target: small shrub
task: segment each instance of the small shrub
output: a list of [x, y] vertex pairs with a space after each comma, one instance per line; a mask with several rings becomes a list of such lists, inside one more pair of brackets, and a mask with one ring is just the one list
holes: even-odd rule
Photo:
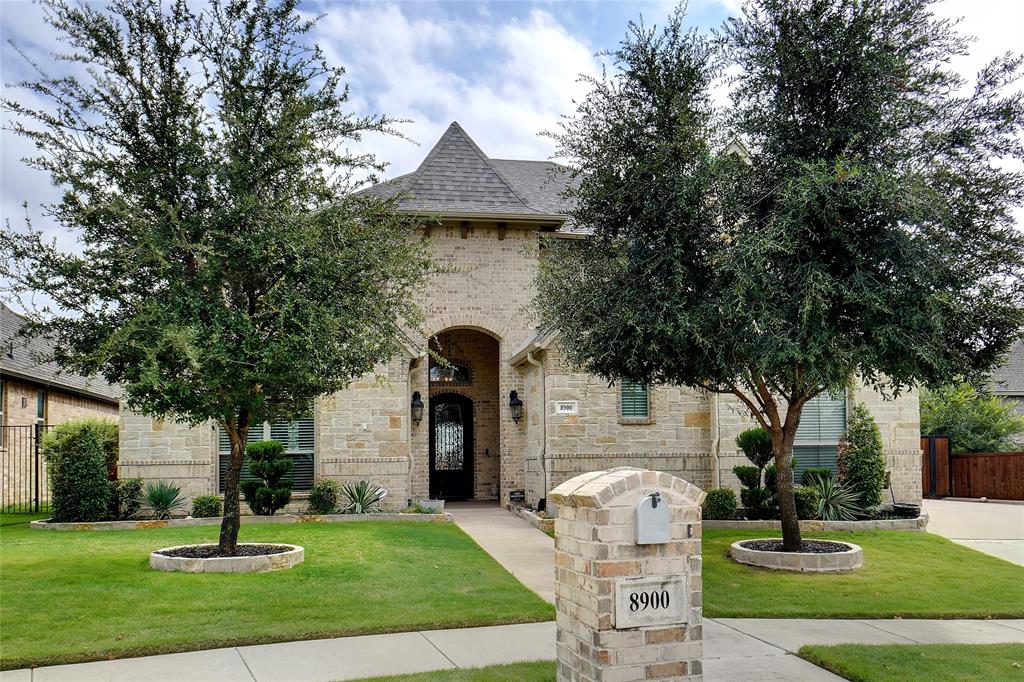
[[798, 519], [804, 520], [817, 518], [821, 499], [817, 488], [805, 485], [795, 487], [794, 491], [794, 495]]
[[736, 445], [759, 470], [764, 468], [773, 458], [771, 435], [765, 428], [754, 428], [742, 432], [736, 439]]
[[826, 478], [833, 475], [832, 470], [828, 467], [809, 467], [803, 471], [801, 477], [801, 484], [805, 486], [810, 486], [815, 478]]
[[338, 507], [338, 502], [341, 490], [341, 485], [336, 481], [332, 479], [322, 478], [315, 483], [310, 492], [309, 505], [307, 513], [311, 514], [320, 515], [332, 514], [336, 512]]
[[843, 486], [851, 490], [858, 496], [860, 505], [866, 510], [877, 508], [881, 502], [885, 476], [885, 460], [881, 436], [878, 426], [868, 410], [863, 404], [857, 404], [852, 411], [845, 433], [839, 444], [838, 462], [839, 474], [838, 479]]
[[851, 521], [863, 515], [863, 509], [860, 505], [857, 493], [853, 490], [839, 485], [834, 475], [829, 477], [815, 480], [811, 487], [819, 494], [818, 518], [827, 521]]
[[386, 497], [388, 490], [364, 480], [357, 483], [347, 483], [342, 486], [342, 492], [347, 501], [342, 510], [345, 513], [363, 514], [368, 513]]
[[741, 500], [743, 504], [746, 517], [751, 520], [759, 520], [772, 519], [777, 517], [777, 509], [774, 504], [774, 494], [767, 489], [758, 487], [759, 488], [744, 488], [741, 492]]
[[170, 519], [173, 514], [185, 506], [186, 498], [182, 496], [180, 487], [176, 486], [165, 481], [160, 480], [155, 482], [147, 482], [144, 487], [141, 500], [143, 509], [152, 517], [158, 519]]
[[[99, 420], [85, 420], [58, 425], [43, 437], [41, 448], [51, 480], [50, 494], [53, 520], [57, 522], [75, 522], [98, 521], [107, 519], [111, 500], [111, 487], [109, 481], [109, 460], [112, 447], [116, 464], [116, 424]], [[112, 446], [110, 435], [111, 426], [114, 434]]]
[[754, 466], [746, 465], [733, 467], [733, 472], [737, 477], [744, 488], [757, 488], [761, 487], [761, 470]]
[[735, 519], [737, 510], [737, 501], [735, 493], [731, 488], [718, 488], [709, 490], [702, 506], [704, 519], [721, 520], [730, 520]]
[[434, 508], [428, 507], [417, 501], [412, 503], [412, 504], [399, 512], [403, 514], [431, 514], [438, 513]]
[[109, 482], [110, 492], [108, 515], [112, 520], [124, 520], [132, 518], [140, 511], [143, 491], [143, 482], [140, 478], [133, 479], [122, 479]]
[[285, 453], [283, 444], [273, 440], [254, 442], [246, 447], [246, 454], [249, 464], [249, 470], [258, 480], [249, 480], [241, 482], [241, 489], [246, 502], [255, 515], [271, 515], [287, 505], [291, 499], [292, 489], [292, 480], [284, 477], [292, 467], [292, 463]]
[[218, 517], [222, 515], [222, 506], [220, 498], [216, 495], [200, 495], [192, 498], [192, 507], [191, 516], [195, 518], [205, 518]]

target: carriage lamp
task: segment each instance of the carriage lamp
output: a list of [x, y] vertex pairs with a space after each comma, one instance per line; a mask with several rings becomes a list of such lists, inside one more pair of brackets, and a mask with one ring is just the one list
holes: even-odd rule
[[509, 401], [509, 405], [513, 421], [518, 424], [522, 417], [523, 411], [523, 402], [518, 397], [517, 391], [514, 390], [510, 392]]
[[423, 417], [424, 407], [420, 392], [417, 391], [412, 394], [411, 409], [411, 417], [414, 424], [418, 426], [421, 422]]

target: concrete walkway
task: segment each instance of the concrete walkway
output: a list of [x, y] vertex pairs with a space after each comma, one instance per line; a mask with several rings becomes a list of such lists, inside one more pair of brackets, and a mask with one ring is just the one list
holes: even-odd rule
[[526, 586], [551, 604], [555, 602], [554, 551], [554, 540], [525, 521], [501, 507], [495, 502], [446, 503], [445, 511], [452, 514], [454, 522], [496, 560]]
[[[555, 625], [551, 622], [542, 623], [390, 634], [269, 644], [2, 672], [0, 682], [226, 682], [324, 682], [535, 660], [554, 660]], [[706, 619], [703, 624], [705, 641], [704, 678], [707, 682], [802, 682], [833, 681], [842, 679], [790, 654], [804, 644], [861, 643], [875, 644], [1024, 642], [1024, 621], [850, 620]]]
[[925, 499], [922, 506], [929, 516], [928, 531], [945, 537], [955, 542], [1020, 565], [1024, 566], [1024, 505], [1008, 503]]

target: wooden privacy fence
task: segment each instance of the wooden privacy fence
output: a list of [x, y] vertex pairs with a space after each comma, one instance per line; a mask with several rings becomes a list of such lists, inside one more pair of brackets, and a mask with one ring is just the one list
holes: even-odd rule
[[949, 436], [921, 436], [922, 463], [921, 470], [923, 496], [932, 498], [949, 496], [951, 492], [951, 440]]
[[1024, 500], [1024, 451], [1014, 452], [973, 453], [952, 456], [952, 496], [973, 498], [986, 497], [991, 499]]

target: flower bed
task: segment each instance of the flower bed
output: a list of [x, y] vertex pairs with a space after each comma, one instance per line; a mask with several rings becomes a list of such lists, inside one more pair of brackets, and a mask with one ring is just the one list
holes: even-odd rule
[[854, 570], [863, 565], [863, 551], [858, 545], [843, 542], [820, 540], [805, 540], [802, 544], [802, 552], [781, 552], [781, 541], [777, 538], [762, 538], [736, 541], [730, 547], [730, 555], [737, 562], [753, 566], [778, 570], [806, 572], [840, 572]]
[[304, 561], [304, 550], [301, 546], [282, 544], [260, 544], [242, 543], [237, 545], [238, 553], [233, 556], [219, 556], [216, 544], [185, 545], [165, 548], [150, 553], [149, 566], [155, 570], [197, 573], [239, 573], [262, 572], [288, 569]]
[[[436, 522], [447, 523], [451, 522], [451, 515], [446, 513], [438, 514], [419, 514], [376, 513], [370, 514], [293, 515], [285, 514], [270, 516], [241, 516], [241, 524], [279, 524], [317, 522], [337, 523], [342, 522], [385, 521]], [[164, 520], [137, 520], [67, 523], [53, 523], [46, 520], [32, 521], [30, 527], [35, 530], [72, 531], [121, 530], [139, 530], [157, 528], [221, 525], [222, 517], [209, 517], [207, 518], [187, 518]]]
[[543, 532], [548, 533], [553, 533], [554, 529], [554, 519], [546, 516], [541, 516], [535, 511], [520, 507], [509, 506], [510, 510]]

